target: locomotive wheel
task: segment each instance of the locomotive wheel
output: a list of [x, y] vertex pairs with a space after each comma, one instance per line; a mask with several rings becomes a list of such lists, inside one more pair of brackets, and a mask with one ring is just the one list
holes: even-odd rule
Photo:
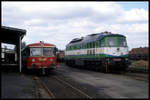
[[69, 64], [69, 62], [67, 61], [65, 61], [65, 64], [70, 67]]
[[107, 61], [105, 61], [102, 63], [102, 67], [100, 68], [102, 72], [107, 73], [109, 72], [109, 66]]
[[108, 73], [109, 71], [109, 66], [107, 60], [105, 64], [105, 70], [106, 68], [105, 72]]
[[100, 70], [99, 66], [96, 66], [95, 69], [95, 71], [100, 71]]
[[127, 65], [124, 65], [124, 69], [123, 67], [122, 71], [126, 72], [128, 67]]

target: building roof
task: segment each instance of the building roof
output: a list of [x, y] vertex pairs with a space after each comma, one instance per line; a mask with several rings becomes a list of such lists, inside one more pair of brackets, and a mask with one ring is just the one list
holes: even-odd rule
[[1, 37], [1, 41], [5, 43], [14, 44], [18, 43], [19, 37], [21, 37], [21, 40], [25, 34], [26, 36], [26, 30], [22, 29], [14, 28], [13, 27], [1, 26], [2, 31], [0, 32], [2, 33]]
[[142, 48], [141, 47], [139, 48], [133, 48], [130, 52], [129, 50], [129, 54], [148, 54], [149, 49], [148, 51], [149, 48], [146, 47]]

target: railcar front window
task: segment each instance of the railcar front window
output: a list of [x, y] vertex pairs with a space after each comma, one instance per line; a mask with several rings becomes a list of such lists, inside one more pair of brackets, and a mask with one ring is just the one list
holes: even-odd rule
[[110, 46], [116, 46], [116, 42], [115, 38], [108, 38], [107, 41], [107, 45]]
[[127, 44], [125, 38], [118, 38], [118, 46], [123, 46], [123, 47], [127, 46]]
[[42, 55], [42, 51], [41, 48], [31, 48], [30, 51], [31, 56], [41, 56]]
[[54, 52], [53, 54], [54, 49], [52, 48], [43, 48], [43, 56], [54, 56]]

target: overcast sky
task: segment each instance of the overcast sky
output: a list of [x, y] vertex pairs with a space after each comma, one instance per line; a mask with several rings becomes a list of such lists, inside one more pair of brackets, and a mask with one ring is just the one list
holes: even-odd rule
[[149, 26], [148, 20], [149, 20], [148, 16], [149, 12], [148, 7], [148, 2], [53, 2], [10, 2], [6, 2], [2, 1], [2, 25], [12, 27], [19, 28], [27, 30], [27, 32], [23, 39], [27, 44], [33, 43], [41, 41], [51, 43], [56, 45], [58, 49], [65, 49], [65, 45], [69, 43], [73, 38], [79, 38], [87, 35], [93, 33], [99, 33], [104, 31], [108, 31], [116, 34], [122, 34], [126, 36], [128, 45], [130, 50], [137, 47], [148, 47], [148, 43], [149, 39], [148, 38], [149, 33], [148, 32], [148, 24]]

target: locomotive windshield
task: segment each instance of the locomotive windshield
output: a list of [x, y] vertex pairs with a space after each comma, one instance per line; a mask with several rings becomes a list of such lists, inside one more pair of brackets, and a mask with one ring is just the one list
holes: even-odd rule
[[127, 46], [127, 44], [125, 38], [123, 38], [119, 37], [118, 40], [118, 46], [123, 46], [123, 47]]
[[118, 46], [116, 44], [116, 40], [113, 38], [108, 38], [107, 41], [107, 45], [110, 46]]
[[127, 46], [126, 39], [123, 37], [107, 37], [106, 41], [106, 45], [112, 47], [118, 47], [116, 46], [122, 47], [126, 47]]

